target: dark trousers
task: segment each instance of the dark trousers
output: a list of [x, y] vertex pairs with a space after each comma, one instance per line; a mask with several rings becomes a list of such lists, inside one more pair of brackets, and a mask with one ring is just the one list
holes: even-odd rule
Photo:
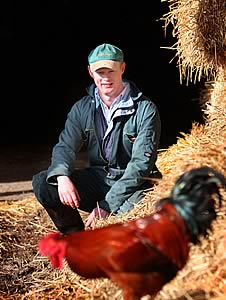
[[[61, 203], [58, 193], [58, 186], [53, 184], [47, 183], [47, 171], [41, 171], [41, 172], [33, 176], [32, 184], [34, 193], [40, 204], [44, 207], [57, 228], [60, 232], [65, 233], [82, 230], [84, 229], [84, 224], [77, 208], [74, 209]], [[90, 212], [97, 206], [97, 202], [104, 200], [107, 193], [114, 183], [114, 180], [106, 180], [106, 172], [101, 169], [96, 170], [93, 168], [85, 168], [87, 169], [75, 170], [70, 178], [75, 185], [80, 196], [80, 200], [79, 209], [83, 211]], [[149, 181], [147, 181], [136, 190], [121, 206], [115, 214], [116, 215], [120, 215], [120, 214], [133, 209], [135, 203], [139, 202], [144, 196], [144, 190], [150, 188], [151, 186]]]
[[[74, 231], [84, 230], [84, 224], [82, 219], [77, 208], [74, 209], [69, 206], [62, 204], [59, 197], [58, 192], [58, 185], [49, 184], [46, 180], [47, 176], [47, 171], [42, 171], [32, 177], [32, 185], [34, 193], [37, 199], [40, 203], [45, 209], [55, 225], [57, 229], [61, 232], [65, 234]], [[98, 202], [104, 199], [106, 194], [110, 188], [104, 181], [99, 174], [96, 174], [94, 170], [89, 168], [82, 170], [75, 170], [71, 177], [71, 179], [74, 183], [79, 193], [81, 199], [79, 209], [84, 210], [82, 211], [90, 212], [96, 207]]]

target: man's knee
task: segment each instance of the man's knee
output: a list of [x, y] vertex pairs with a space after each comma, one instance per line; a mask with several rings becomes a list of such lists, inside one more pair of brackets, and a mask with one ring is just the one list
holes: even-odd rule
[[40, 203], [40, 204], [46, 208], [49, 207], [55, 207], [55, 206], [60, 204], [61, 203], [58, 192], [58, 186], [47, 183], [47, 171], [45, 170], [46, 171], [42, 171], [37, 174], [33, 176], [32, 181], [33, 191], [37, 199]]
[[42, 185], [46, 183], [47, 171], [45, 170], [43, 171], [42, 171], [36, 174], [32, 177], [32, 183], [33, 191], [35, 192], [39, 190], [41, 186]]
[[33, 191], [35, 195], [39, 202], [43, 203], [43, 197], [46, 191], [45, 191], [47, 188], [47, 184], [46, 179], [47, 175], [47, 171], [45, 170], [46, 171], [42, 171], [36, 174], [32, 177], [32, 185]]

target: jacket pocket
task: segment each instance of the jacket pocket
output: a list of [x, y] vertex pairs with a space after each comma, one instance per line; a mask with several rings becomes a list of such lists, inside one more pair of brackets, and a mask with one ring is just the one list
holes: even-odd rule
[[134, 133], [130, 132], [132, 133], [127, 133], [123, 134], [125, 135], [125, 140], [128, 141], [130, 142], [128, 143], [134, 144], [134, 143], [136, 139], [136, 135], [137, 137], [136, 133]]
[[122, 169], [109, 168], [107, 175], [107, 178], [115, 180], [117, 180], [121, 178], [125, 171], [126, 170]]

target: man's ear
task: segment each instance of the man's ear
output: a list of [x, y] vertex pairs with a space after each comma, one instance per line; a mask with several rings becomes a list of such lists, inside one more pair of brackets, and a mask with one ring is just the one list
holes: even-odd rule
[[91, 70], [89, 64], [87, 68], [88, 70], [89, 74], [93, 79], [93, 72]]
[[122, 74], [125, 72], [126, 64], [124, 61], [121, 65]]

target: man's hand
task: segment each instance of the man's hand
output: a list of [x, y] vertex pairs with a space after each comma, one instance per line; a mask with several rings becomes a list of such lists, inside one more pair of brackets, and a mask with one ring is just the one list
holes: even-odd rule
[[86, 220], [85, 226], [87, 227], [91, 227], [91, 229], [94, 225], [94, 219], [97, 218], [107, 218], [110, 214], [109, 212], [105, 211], [105, 210], [98, 207], [94, 208], [92, 212], [90, 214]]
[[73, 183], [68, 176], [59, 176], [57, 177], [58, 185], [58, 191], [61, 202], [65, 205], [71, 206], [73, 208], [77, 207], [78, 209], [79, 205], [80, 197], [76, 188]]

